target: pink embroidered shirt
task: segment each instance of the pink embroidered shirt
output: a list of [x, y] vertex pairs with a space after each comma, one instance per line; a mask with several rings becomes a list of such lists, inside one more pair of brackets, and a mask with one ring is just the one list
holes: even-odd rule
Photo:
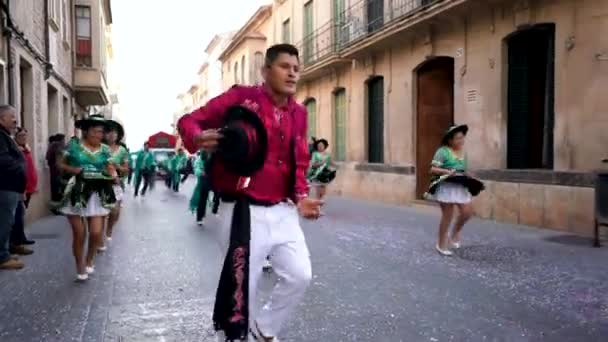
[[263, 167], [252, 176], [248, 188], [244, 191], [252, 198], [259, 201], [275, 203], [290, 199], [296, 202], [308, 195], [308, 185], [305, 177], [309, 164], [309, 154], [306, 137], [307, 127], [307, 116], [306, 109], [292, 98], [283, 106], [276, 106], [264, 86], [235, 86], [226, 92], [211, 100], [204, 106], [182, 117], [177, 124], [185, 147], [192, 153], [196, 152], [195, 138], [204, 130], [221, 128], [226, 110], [231, 106], [240, 105], [252, 110], [260, 116], [266, 128], [268, 135], [268, 154]]

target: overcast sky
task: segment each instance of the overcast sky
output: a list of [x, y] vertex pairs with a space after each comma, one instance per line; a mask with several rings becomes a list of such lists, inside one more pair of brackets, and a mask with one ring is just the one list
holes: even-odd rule
[[195, 81], [197, 72], [205, 57], [204, 49], [215, 34], [240, 28], [260, 5], [267, 4], [268, 0], [116, 0], [112, 2], [113, 16], [113, 46], [115, 51], [116, 67], [114, 76], [120, 84], [119, 100], [121, 113], [127, 132], [127, 142], [132, 149], [138, 149], [148, 136], [160, 130], [170, 130], [172, 115], [176, 108], [176, 96], [187, 89]]

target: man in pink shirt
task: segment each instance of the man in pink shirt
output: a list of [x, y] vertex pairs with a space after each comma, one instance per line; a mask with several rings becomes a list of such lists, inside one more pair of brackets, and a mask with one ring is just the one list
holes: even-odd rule
[[[217, 130], [222, 127], [227, 109], [234, 106], [242, 106], [256, 113], [264, 124], [268, 137], [268, 149], [264, 165], [251, 178], [243, 192], [251, 202], [249, 271], [248, 326], [251, 333], [248, 338], [264, 342], [278, 342], [277, 335], [286, 319], [302, 298], [311, 278], [311, 267], [309, 253], [299, 221], [298, 213], [305, 218], [314, 219], [319, 218], [322, 201], [308, 198], [308, 185], [305, 177], [309, 164], [309, 155], [306, 135], [307, 115], [305, 108], [294, 101], [299, 72], [299, 57], [297, 48], [288, 44], [278, 44], [267, 49], [262, 75], [265, 81], [264, 85], [249, 87], [236, 85], [223, 94], [211, 100], [204, 106], [181, 118], [177, 125], [185, 146], [192, 154], [200, 148], [212, 153], [217, 147], [222, 134]], [[259, 281], [267, 255], [272, 255], [273, 269], [281, 280], [273, 290], [270, 303], [259, 305], [256, 295]], [[220, 210], [222, 222], [222, 242], [227, 249], [230, 231], [230, 221], [234, 207], [229, 199], [223, 198]], [[217, 184], [234, 184], [238, 176], [227, 172], [213, 181]]]

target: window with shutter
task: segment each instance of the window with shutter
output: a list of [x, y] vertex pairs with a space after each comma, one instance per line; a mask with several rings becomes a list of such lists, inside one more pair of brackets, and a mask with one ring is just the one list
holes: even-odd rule
[[376, 77], [368, 82], [368, 161], [371, 163], [383, 163], [384, 161], [383, 155], [384, 147], [384, 96], [383, 77]]
[[262, 82], [262, 78], [261, 71], [263, 67], [264, 61], [264, 56], [262, 52], [256, 52], [254, 55], [254, 64], [252, 73], [253, 77], [251, 78], [254, 80], [255, 84], [261, 84]]
[[553, 138], [554, 116], [554, 46], [555, 26], [551, 24], [544, 24], [516, 33], [508, 38], [508, 90], [507, 101], [508, 109], [507, 132], [507, 167], [511, 169], [524, 169], [553, 168]]
[[367, 13], [368, 31], [369, 33], [374, 32], [378, 30], [383, 26], [384, 22], [384, 0], [367, 0]]
[[345, 89], [338, 89], [334, 94], [334, 151], [334, 159], [338, 161], [344, 161], [346, 158], [346, 94]]
[[76, 62], [77, 66], [92, 67], [92, 48], [91, 25], [91, 8], [88, 6], [75, 6], [76, 16]]
[[346, 43], [349, 39], [348, 35], [350, 35], [348, 31], [349, 27], [346, 27], [345, 14], [345, 0], [333, 0], [333, 7], [334, 29], [334, 48], [336, 48], [340, 45]]
[[304, 34], [303, 59], [305, 64], [310, 63], [313, 57], [314, 41], [313, 32], [314, 28], [313, 19], [313, 1], [310, 1], [304, 5], [304, 26], [303, 30]]
[[239, 71], [238, 62], [235, 62], [234, 67], [234, 83], [236, 84], [240, 84], [239, 77]]
[[309, 98], [305, 103], [305, 105], [307, 110], [308, 124], [308, 137], [316, 137], [316, 126], [317, 128], [316, 119], [317, 114], [316, 111], [316, 100], [313, 98]]
[[248, 83], [245, 77], [245, 70], [246, 62], [245, 57], [243, 54], [241, 61], [241, 82], [244, 84], [248, 84]]
[[282, 27], [282, 42], [285, 43], [291, 43], [291, 40], [290, 19], [287, 19], [283, 22]]

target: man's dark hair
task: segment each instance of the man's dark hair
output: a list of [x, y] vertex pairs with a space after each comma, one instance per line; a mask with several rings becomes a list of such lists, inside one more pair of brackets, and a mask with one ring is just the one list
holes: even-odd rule
[[270, 47], [266, 50], [265, 61], [265, 66], [270, 66], [278, 57], [282, 52], [291, 56], [296, 56], [299, 60], [299, 52], [297, 48], [293, 45], [289, 44], [277, 44]]

